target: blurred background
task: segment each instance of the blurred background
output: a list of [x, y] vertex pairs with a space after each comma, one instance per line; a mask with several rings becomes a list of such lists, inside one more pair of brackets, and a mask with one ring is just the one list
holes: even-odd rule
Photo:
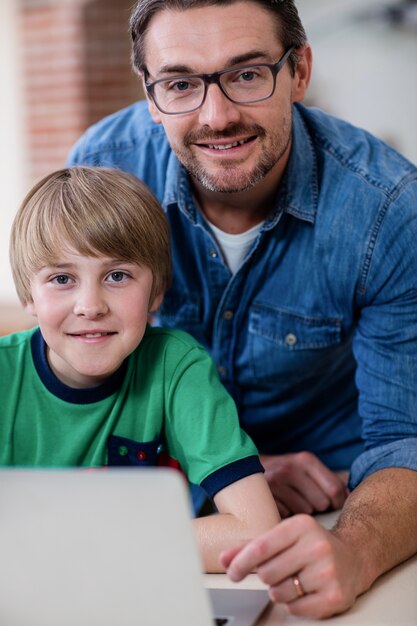
[[[21, 311], [14, 289], [8, 259], [8, 237], [13, 216], [28, 189], [40, 177], [64, 165], [69, 149], [87, 127], [102, 117], [143, 97], [139, 81], [130, 69], [128, 21], [133, 0], [0, 0], [0, 334], [32, 323]], [[314, 62], [313, 78], [307, 102], [369, 130], [417, 164], [417, 0], [298, 0], [297, 4], [313, 48]]]

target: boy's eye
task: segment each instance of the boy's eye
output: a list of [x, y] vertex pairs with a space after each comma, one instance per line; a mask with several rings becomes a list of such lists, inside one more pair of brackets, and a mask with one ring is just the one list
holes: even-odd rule
[[69, 280], [69, 277], [66, 275], [58, 275], [53, 278], [52, 281], [53, 282], [60, 285], [64, 285], [68, 284]]
[[120, 271], [113, 271], [108, 277], [109, 280], [113, 282], [121, 282], [127, 278], [127, 276], [124, 272]]

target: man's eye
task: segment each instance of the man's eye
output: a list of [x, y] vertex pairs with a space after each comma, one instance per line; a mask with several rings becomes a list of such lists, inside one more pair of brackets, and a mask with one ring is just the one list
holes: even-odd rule
[[191, 92], [198, 89], [201, 89], [202, 85], [202, 81], [197, 79], [188, 79], [168, 80], [162, 84], [163, 88], [168, 92], [172, 92], [175, 94], [183, 94]]
[[259, 72], [258, 72], [254, 70], [248, 70], [241, 72], [237, 77], [237, 79], [243, 82], [251, 82], [259, 78]]
[[190, 83], [187, 81], [181, 80], [183, 81], [179, 81], [173, 84], [172, 89], [174, 89], [177, 91], [183, 92], [188, 90], [190, 87]]

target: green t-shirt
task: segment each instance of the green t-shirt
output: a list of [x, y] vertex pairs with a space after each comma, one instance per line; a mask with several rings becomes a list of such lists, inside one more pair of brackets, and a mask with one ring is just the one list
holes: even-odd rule
[[148, 327], [140, 345], [125, 361], [119, 370], [100, 386], [88, 389], [73, 389], [61, 383], [50, 370], [46, 359], [45, 344], [38, 328], [0, 338], [0, 388], [1, 406], [0, 429], [0, 466], [60, 467], [77, 466], [85, 467], [158, 465], [165, 454], [179, 462], [190, 482], [201, 485], [210, 496], [240, 478], [262, 470], [254, 444], [240, 427], [234, 402], [219, 381], [215, 366], [207, 353], [192, 337], [182, 331]]

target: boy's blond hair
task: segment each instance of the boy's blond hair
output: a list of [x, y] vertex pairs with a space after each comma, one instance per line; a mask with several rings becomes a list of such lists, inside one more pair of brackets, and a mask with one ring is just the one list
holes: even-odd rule
[[171, 276], [171, 260], [168, 222], [159, 203], [148, 188], [132, 175], [110, 168], [73, 167], [57, 171], [45, 177], [30, 190], [19, 209], [13, 223], [10, 242], [10, 260], [17, 293], [23, 305], [32, 302], [31, 283], [34, 274], [44, 266], [57, 261], [63, 249], [73, 248], [80, 254], [88, 256], [106, 256], [138, 264], [150, 268], [153, 275], [153, 286], [150, 302], [157, 296], [164, 293], [169, 285]]

